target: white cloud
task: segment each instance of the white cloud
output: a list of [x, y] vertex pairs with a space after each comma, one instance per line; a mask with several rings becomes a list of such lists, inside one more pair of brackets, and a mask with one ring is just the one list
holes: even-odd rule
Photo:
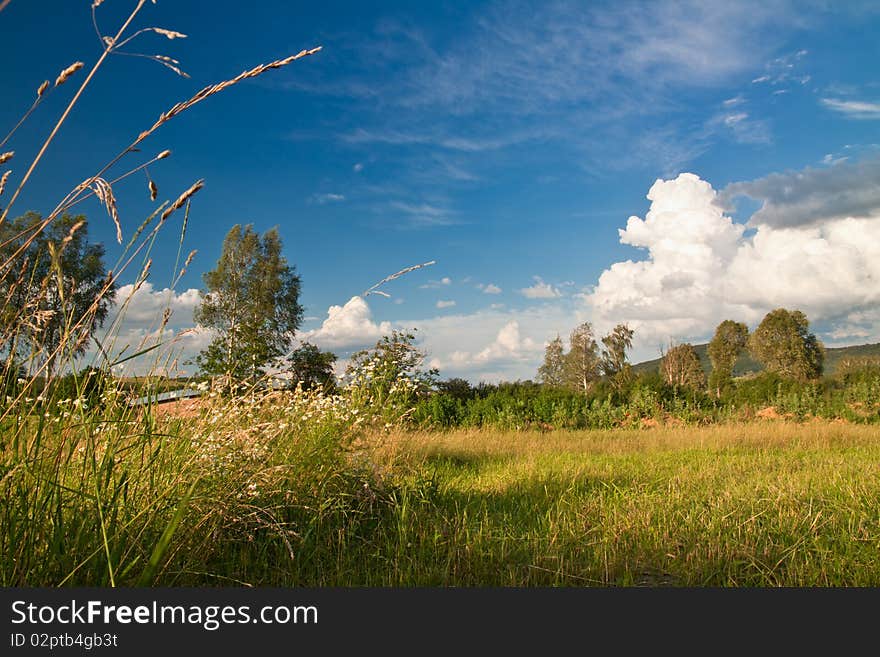
[[345, 201], [346, 197], [342, 194], [332, 193], [326, 193], [322, 194], [316, 194], [311, 197], [312, 201], [320, 205], [323, 205], [328, 203], [332, 203]]
[[492, 283], [487, 284], [479, 284], [477, 287], [485, 294], [497, 295], [501, 293], [503, 289]]
[[731, 111], [727, 108], [714, 116], [708, 121], [707, 126], [710, 132], [714, 130], [719, 129], [730, 136], [739, 143], [767, 143], [771, 141], [769, 124], [765, 120], [752, 118], [749, 113], [744, 111]]
[[392, 209], [404, 214], [409, 225], [413, 227], [421, 227], [448, 226], [457, 223], [453, 216], [453, 212], [446, 208], [426, 203], [414, 204], [398, 201], [393, 201], [389, 204]]
[[375, 323], [368, 303], [360, 296], [355, 296], [342, 306], [332, 305], [328, 310], [327, 317], [319, 328], [302, 334], [301, 339], [311, 342], [322, 348], [335, 351], [354, 350], [370, 346], [383, 336], [391, 332], [393, 326], [388, 322]]
[[364, 168], [364, 164], [359, 162], [353, 165], [353, 170], [356, 174], [357, 173], [361, 172]]
[[872, 102], [849, 100], [844, 100], [829, 98], [822, 98], [821, 101], [824, 106], [832, 110], [843, 114], [849, 118], [858, 119], [880, 119], [880, 103]]
[[524, 296], [531, 299], [544, 299], [557, 298], [561, 296], [561, 292], [555, 287], [545, 282], [538, 276], [534, 276], [535, 284], [529, 287], [520, 289], [520, 293]]
[[454, 300], [438, 300], [436, 303], [436, 308], [443, 309], [453, 307], [457, 304]]
[[440, 280], [431, 280], [427, 283], [420, 285], [420, 289], [435, 289], [451, 285], [452, 281], [449, 276], [441, 278]]
[[[117, 373], [129, 375], [153, 373], [167, 373], [174, 376], [194, 373], [194, 367], [185, 364], [210, 342], [213, 336], [211, 332], [196, 326], [193, 319], [193, 312], [199, 302], [199, 291], [193, 288], [180, 292], [167, 288], [157, 290], [151, 282], [146, 281], [138, 288], [131, 284], [120, 286], [108, 311], [108, 317], [103, 328], [96, 333], [96, 337], [111, 360], [119, 360], [160, 342], [161, 346], [144, 355], [125, 362]], [[84, 358], [87, 362], [100, 357], [97, 348], [92, 345]]]
[[482, 364], [503, 359], [513, 359], [518, 360], [526, 358], [539, 349], [540, 345], [530, 338], [521, 337], [519, 324], [517, 320], [512, 320], [503, 326], [499, 331], [494, 341], [473, 357], [474, 362]]
[[600, 330], [622, 321], [636, 329], [636, 337], [642, 347], [660, 345], [671, 339], [707, 338], [720, 320], [730, 318], [754, 324], [770, 309], [781, 307], [802, 309], [812, 321], [825, 321], [832, 329], [854, 312], [877, 305], [880, 295], [880, 209], [868, 218], [830, 217], [807, 226], [789, 227], [757, 223], [754, 235], [746, 236], [744, 227], [724, 215], [712, 186], [692, 174], [682, 174], [673, 180], [658, 180], [647, 194], [652, 203], [644, 220], [632, 216], [620, 233], [620, 242], [648, 250], [647, 260], [616, 262], [603, 272], [594, 291], [586, 296]]

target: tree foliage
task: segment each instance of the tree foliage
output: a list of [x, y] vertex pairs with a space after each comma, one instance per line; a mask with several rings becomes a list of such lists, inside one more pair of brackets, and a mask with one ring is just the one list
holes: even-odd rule
[[713, 337], [708, 346], [708, 354], [712, 365], [712, 369], [709, 380], [709, 387], [718, 395], [730, 384], [737, 359], [748, 343], [748, 327], [743, 323], [730, 320], [723, 320], [718, 326]]
[[336, 355], [331, 352], [322, 351], [316, 346], [305, 341], [301, 346], [292, 352], [287, 358], [287, 370], [291, 373], [293, 383], [299, 383], [303, 389], [318, 389], [329, 393], [335, 388], [336, 382], [333, 366], [337, 359]]
[[803, 312], [797, 310], [791, 311], [780, 307], [768, 313], [748, 340], [749, 352], [769, 370], [782, 376], [801, 381], [818, 378], [822, 373], [824, 357], [824, 347], [814, 334], [809, 332], [809, 322]]
[[458, 377], [454, 377], [447, 380], [437, 382], [436, 387], [438, 392], [445, 394], [454, 399], [461, 400], [466, 400], [470, 399], [474, 396], [475, 391], [468, 380]]
[[599, 378], [601, 373], [600, 366], [600, 359], [592, 325], [588, 322], [584, 322], [573, 330], [570, 336], [570, 349], [564, 360], [564, 377], [568, 385], [586, 394]]
[[0, 326], [0, 348], [8, 360], [20, 357], [46, 365], [46, 375], [51, 376], [60, 358], [66, 360], [83, 354], [93, 332], [103, 325], [114, 299], [116, 288], [109, 280], [104, 261], [105, 250], [102, 244], [88, 242], [88, 224], [85, 216], [65, 214], [40, 230], [43, 219], [39, 214], [31, 212], [0, 226], [0, 264], [9, 262], [9, 268], [0, 273], [0, 294], [4, 301]]
[[601, 370], [609, 379], [616, 388], [620, 389], [632, 378], [630, 365], [627, 360], [627, 350], [632, 347], [632, 340], [634, 336], [634, 330], [629, 328], [627, 324], [618, 324], [612, 331], [601, 339], [603, 346], [600, 364]]
[[667, 384], [674, 387], [686, 387], [698, 390], [703, 388], [705, 383], [705, 374], [697, 354], [693, 346], [688, 342], [670, 347], [661, 359], [660, 372], [662, 377]]
[[262, 237], [249, 225], [235, 225], [226, 236], [221, 255], [215, 268], [202, 276], [208, 290], [202, 292], [200, 303], [193, 316], [198, 323], [215, 331], [216, 336], [196, 360], [203, 372], [213, 375], [224, 375], [233, 380], [254, 379], [264, 372], [264, 368], [288, 352], [302, 319], [302, 308], [299, 302], [300, 280], [281, 253], [282, 243], [277, 229], [269, 229]]
[[555, 387], [559, 387], [563, 385], [565, 381], [565, 357], [562, 339], [558, 336], [549, 342], [545, 349], [545, 354], [543, 364], [539, 367], [537, 375], [538, 380], [545, 385]]

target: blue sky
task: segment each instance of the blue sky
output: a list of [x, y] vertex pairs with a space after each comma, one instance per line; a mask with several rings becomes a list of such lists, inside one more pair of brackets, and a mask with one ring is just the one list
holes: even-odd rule
[[[170, 290], [181, 216], [159, 235], [149, 282], [138, 290], [121, 328], [121, 343], [145, 337], [165, 304], [175, 311], [169, 327], [182, 360], [205, 342], [205, 333], [190, 330], [202, 272], [214, 266], [225, 233], [234, 223], [253, 223], [259, 231], [278, 225], [288, 258], [301, 276], [307, 318], [301, 335], [344, 356], [394, 327], [416, 328], [430, 361], [445, 375], [490, 380], [532, 378], [547, 340], [589, 320], [601, 332], [624, 320], [637, 329], [633, 359], [651, 358], [672, 341], [705, 341], [719, 321], [730, 317], [755, 325], [766, 311], [779, 306], [803, 308], [827, 345], [880, 341], [880, 251], [880, 134], [880, 4], [850, 2], [834, 8], [823, 2], [404, 3], [160, 2], [143, 8], [135, 27], [158, 26], [187, 34], [183, 40], [145, 32], [129, 50], [178, 58], [188, 79], [144, 58], [113, 56], [94, 79], [12, 212], [46, 211], [171, 106], [204, 86], [265, 62], [321, 44], [322, 52], [227, 90], [169, 122], [125, 161], [133, 166], [168, 147], [174, 154], [149, 168], [163, 199], [172, 199], [199, 178], [206, 181], [193, 203], [183, 249], [199, 253], [174, 290]], [[13, 184], [101, 51], [87, 1], [12, 2], [0, 15], [4, 43], [2, 125], [13, 126], [40, 84], [77, 59], [87, 64], [77, 77], [53, 92], [13, 140]], [[152, 207], [143, 175], [116, 186], [125, 236], [130, 235]], [[106, 242], [110, 262], [118, 255], [114, 227], [101, 206], [84, 203], [93, 238]], [[136, 2], [107, 0], [96, 11], [103, 32], [116, 28]], [[437, 262], [382, 286], [390, 296], [357, 296], [382, 278], [409, 265]]]

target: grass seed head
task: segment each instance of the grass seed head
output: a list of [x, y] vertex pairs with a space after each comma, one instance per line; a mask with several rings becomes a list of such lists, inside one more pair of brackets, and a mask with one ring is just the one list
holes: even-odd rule
[[184, 203], [203, 187], [204, 183], [204, 179], [200, 179], [189, 188], [164, 211], [161, 216], [161, 221], [165, 221], [173, 212], [182, 207]]
[[61, 72], [55, 82], [55, 87], [59, 86], [66, 82], [70, 77], [84, 66], [83, 62], [77, 61], [69, 66]]

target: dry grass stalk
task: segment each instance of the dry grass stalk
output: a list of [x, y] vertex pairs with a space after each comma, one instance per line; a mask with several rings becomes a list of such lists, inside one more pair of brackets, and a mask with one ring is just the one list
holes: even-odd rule
[[142, 141], [170, 119], [209, 97], [246, 79], [256, 77], [269, 70], [283, 67], [297, 60], [314, 54], [320, 51], [322, 47], [318, 46], [309, 50], [303, 50], [295, 55], [258, 66], [243, 72], [234, 78], [212, 85], [205, 87], [188, 100], [177, 104], [162, 114], [153, 126], [139, 135], [132, 147]]
[[151, 27], [149, 28], [145, 28], [145, 31], [152, 31], [164, 36], [171, 40], [178, 38], [186, 38], [187, 35], [171, 30], [155, 27]]
[[175, 287], [182, 277], [186, 272], [189, 266], [197, 253], [197, 250], [192, 250], [188, 255], [181, 270], [178, 273], [172, 285], [172, 288]]
[[160, 219], [160, 223], [164, 222], [172, 213], [184, 205], [184, 203], [204, 186], [204, 180], [200, 179], [176, 199], [162, 214]]
[[55, 88], [65, 83], [70, 77], [84, 66], [83, 62], [77, 61], [66, 68], [60, 73], [55, 82]]
[[7, 170], [0, 178], [0, 195], [2, 195], [6, 185], [8, 179], [11, 174], [11, 170]]
[[63, 239], [61, 245], [61, 251], [63, 251], [67, 244], [72, 241], [73, 237], [78, 230], [85, 224], [85, 220], [80, 220], [71, 227], [67, 235]]
[[361, 296], [365, 297], [371, 294], [379, 294], [386, 297], [391, 296], [376, 289], [385, 283], [400, 277], [412, 271], [436, 264], [436, 261], [430, 261], [425, 263], [414, 265], [403, 269], [386, 277], [365, 291]]
[[151, 201], [156, 201], [158, 192], [156, 185], [152, 179], [149, 179], [148, 187], [149, 187]]
[[107, 210], [116, 227], [118, 243], [122, 244], [122, 231], [115, 197], [111, 186], [107, 181], [102, 178], [95, 178], [90, 185], [97, 197]]
[[0, 165], [4, 164], [10, 160], [14, 157], [14, 151], [9, 151], [1, 154], [0, 155]]
[[45, 80], [38, 88], [37, 93], [37, 97], [40, 99], [48, 88], [50, 84], [48, 80]]

